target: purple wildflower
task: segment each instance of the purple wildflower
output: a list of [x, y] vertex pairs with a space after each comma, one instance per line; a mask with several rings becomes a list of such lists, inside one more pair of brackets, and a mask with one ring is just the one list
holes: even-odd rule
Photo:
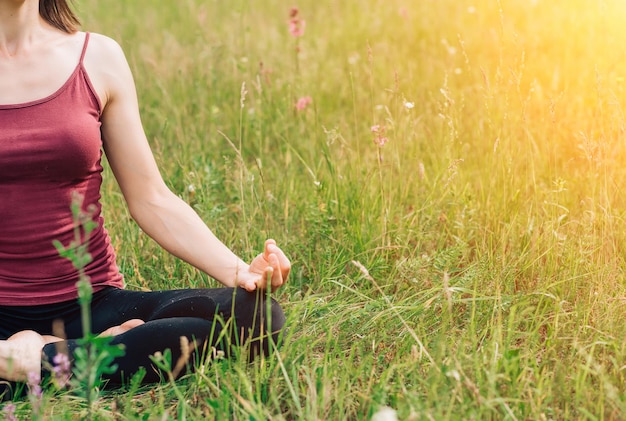
[[71, 374], [70, 363], [68, 356], [64, 353], [57, 353], [53, 358], [53, 370], [54, 376], [60, 388], [64, 387], [69, 383], [69, 379]]
[[3, 412], [3, 416], [6, 421], [17, 421], [17, 417], [15, 413], [16, 409], [16, 408], [15, 404], [10, 403], [5, 405], [2, 411]]

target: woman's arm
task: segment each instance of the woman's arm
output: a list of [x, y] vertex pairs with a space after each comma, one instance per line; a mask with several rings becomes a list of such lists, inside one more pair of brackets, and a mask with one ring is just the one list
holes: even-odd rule
[[266, 242], [263, 253], [258, 256], [248, 266], [217, 238], [190, 206], [168, 189], [161, 176], [150, 148], [140, 120], [137, 97], [133, 77], [120, 46], [109, 38], [93, 34], [85, 60], [85, 66], [92, 82], [103, 103], [102, 132], [105, 153], [134, 219], [145, 232], [169, 252], [205, 272], [227, 286], [241, 286], [250, 291], [267, 287], [267, 278], [271, 279], [271, 288], [275, 289], [283, 284], [290, 271], [290, 261], [272, 239]]

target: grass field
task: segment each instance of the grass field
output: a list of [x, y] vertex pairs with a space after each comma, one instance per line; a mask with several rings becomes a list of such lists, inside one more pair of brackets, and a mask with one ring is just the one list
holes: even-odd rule
[[[387, 406], [402, 420], [508, 419], [513, 420], [626, 419], [625, 263], [626, 231], [626, 120], [624, 115], [626, 76], [626, 5], [621, 0], [302, 0], [296, 3], [277, 0], [81, 1], [76, 5], [86, 30], [108, 34], [122, 44], [135, 75], [145, 129], [168, 185], [195, 208], [222, 240], [247, 259], [258, 253], [265, 238], [274, 237], [293, 260], [290, 283], [275, 294], [288, 315], [288, 329], [280, 352], [249, 365], [239, 361], [218, 360], [178, 382], [104, 395], [94, 408], [98, 419], [369, 420]], [[108, 169], [104, 189], [105, 215], [129, 289], [216, 286], [216, 282], [163, 252], [131, 220]], [[80, 419], [86, 410], [72, 394], [44, 395], [40, 410], [45, 419]], [[289, 31], [289, 11], [295, 5], [306, 25], [303, 35], [295, 38]], [[17, 415], [30, 417], [30, 403], [17, 403]]]

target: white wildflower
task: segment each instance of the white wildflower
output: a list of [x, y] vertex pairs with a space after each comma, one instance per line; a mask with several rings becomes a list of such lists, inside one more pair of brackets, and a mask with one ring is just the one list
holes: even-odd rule
[[371, 421], [398, 421], [398, 417], [396, 412], [393, 408], [386, 406], [382, 407], [372, 416]]

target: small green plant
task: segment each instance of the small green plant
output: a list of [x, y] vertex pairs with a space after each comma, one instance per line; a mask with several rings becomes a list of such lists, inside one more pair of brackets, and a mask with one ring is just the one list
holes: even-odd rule
[[74, 351], [74, 360], [73, 377], [69, 380], [74, 392], [84, 399], [87, 409], [87, 419], [93, 419], [93, 404], [97, 399], [103, 383], [102, 374], [113, 374], [116, 370], [116, 366], [113, 362], [115, 358], [123, 356], [124, 352], [122, 345], [111, 345], [112, 336], [99, 336], [91, 332], [91, 317], [90, 308], [93, 292], [89, 277], [85, 272], [84, 268], [90, 263], [92, 258], [88, 250], [89, 236], [98, 225], [93, 219], [94, 209], [90, 206], [87, 211], [83, 211], [83, 196], [74, 192], [71, 206], [74, 223], [74, 238], [67, 247], [56, 240], [54, 244], [60, 255], [70, 260], [79, 273], [79, 279], [76, 285], [78, 290], [78, 298], [81, 309], [81, 315], [83, 330], [83, 337], [78, 340], [79, 347]]

